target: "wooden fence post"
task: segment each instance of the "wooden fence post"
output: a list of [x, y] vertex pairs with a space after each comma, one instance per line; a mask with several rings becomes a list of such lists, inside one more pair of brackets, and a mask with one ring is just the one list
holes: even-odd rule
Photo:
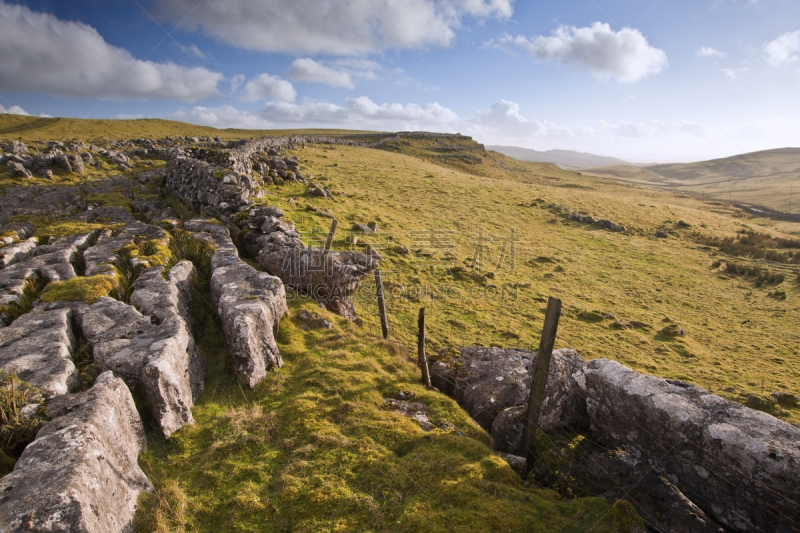
[[389, 326], [384, 297], [384, 291], [380, 269], [375, 269], [375, 275], [378, 305], [380, 314], [383, 338], [388, 340], [389, 334]]
[[561, 311], [561, 300], [550, 297], [548, 301], [545, 320], [532, 379], [523, 439], [528, 469], [533, 467], [536, 460], [536, 434], [539, 424], [542, 406], [545, 396], [545, 389]]
[[427, 358], [425, 348], [425, 307], [420, 308], [418, 322], [418, 349], [419, 363], [422, 373], [422, 384], [430, 388], [431, 382]]
[[339, 222], [335, 219], [333, 219], [332, 223], [327, 240], [325, 246], [325, 252], [329, 251], [332, 245], [333, 239]]

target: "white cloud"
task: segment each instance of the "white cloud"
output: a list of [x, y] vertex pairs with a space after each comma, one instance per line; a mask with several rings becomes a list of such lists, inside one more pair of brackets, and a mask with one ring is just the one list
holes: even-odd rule
[[308, 101], [301, 104], [294, 104], [283, 102], [269, 102], [258, 114], [269, 122], [288, 124], [315, 123], [351, 125], [365, 125], [373, 128], [375, 124], [395, 125], [397, 129], [417, 129], [435, 126], [440, 127], [455, 124], [459, 119], [455, 112], [436, 103], [430, 103], [425, 105], [390, 103], [377, 104], [365, 96], [348, 99], [340, 106], [330, 103]]
[[79, 22], [63, 21], [50, 14], [35, 12], [25, 6], [9, 4], [0, 1], [0, 56], [4, 57], [0, 64], [0, 89], [9, 91], [43, 93], [61, 96], [112, 98], [158, 98], [194, 101], [219, 96], [218, 84], [223, 78], [222, 74], [199, 67], [189, 68], [170, 63], [136, 60], [128, 51], [108, 44], [94, 28]]
[[563, 138], [573, 136], [573, 132], [567, 127], [550, 122], [526, 118], [521, 115], [519, 105], [514, 102], [501, 100], [490, 107], [489, 111], [476, 113], [475, 117], [466, 122], [468, 126], [467, 131], [480, 136], [508, 138], [515, 137], [519, 138], [538, 137]]
[[[239, 94], [239, 98], [246, 102], [253, 102], [268, 99], [275, 99], [287, 101], [294, 101], [297, 95], [297, 92], [291, 83], [276, 76], [265, 73], [262, 73], [249, 80], [244, 86]], [[239, 77], [235, 77], [232, 86], [241, 84], [243, 79]]]
[[532, 40], [522, 36], [504, 36], [495, 43], [486, 43], [491, 46], [505, 47], [512, 44], [531, 53], [536, 59], [566, 64], [591, 71], [598, 79], [605, 80], [613, 78], [620, 82], [634, 82], [661, 71], [668, 63], [666, 53], [662, 50], [651, 46], [639, 30], [626, 27], [615, 33], [608, 24], [596, 22], [590, 27], [559, 26], [550, 37], [539, 36]]
[[388, 0], [346, 0], [322, 2], [318, 0], [208, 0], [199, 4], [196, 0], [153, 0], [158, 16], [174, 23], [182, 23], [182, 28], [201, 31], [236, 47], [263, 52], [285, 52], [303, 54], [356, 55], [380, 51], [386, 48], [402, 49], [450, 45], [465, 16], [507, 18], [513, 14], [513, 0], [405, 0], [401, 2]]
[[177, 44], [178, 48], [184, 53], [196, 59], [203, 60], [207, 58], [207, 56], [197, 45], [193, 44], [188, 46]]
[[336, 87], [344, 87], [350, 89], [355, 88], [352, 78], [347, 70], [333, 68], [309, 58], [301, 58], [295, 60], [290, 66], [287, 72], [288, 77], [293, 81], [322, 83], [328, 85]]
[[711, 47], [704, 46], [699, 49], [696, 54], [699, 57], [706, 57], [704, 58], [713, 57], [717, 57], [722, 58], [726, 57], [726, 54], [722, 52]]
[[0, 106], [0, 114], [8, 114], [17, 115], [30, 116], [24, 109], [17, 105], [13, 105], [7, 108], [1, 105]]
[[654, 120], [635, 122], [622, 121], [611, 123], [600, 120], [597, 125], [595, 133], [601, 136], [606, 136], [630, 138], [684, 137], [687, 135], [695, 137], [706, 137], [709, 133], [709, 129], [701, 123], [684, 120], [669, 122]]
[[458, 126], [463, 124], [455, 112], [436, 103], [424, 104], [375, 103], [367, 97], [364, 96], [345, 100], [342, 105], [316, 101], [306, 101], [299, 104], [276, 100], [268, 101], [261, 109], [251, 112], [246, 112], [227, 105], [214, 108], [198, 106], [189, 111], [180, 111], [168, 117], [177, 120], [218, 127], [263, 128], [279, 125], [289, 126], [306, 125], [312, 126], [321, 124], [395, 131], [406, 130], [427, 130], [456, 132]]
[[743, 75], [749, 72], [749, 69], [745, 67], [737, 69], [724, 68], [720, 70], [723, 74], [731, 79], [735, 79], [742, 75]]
[[212, 126], [218, 128], [235, 128], [258, 129], [268, 128], [272, 125], [255, 114], [246, 112], [229, 105], [222, 106], [213, 108], [197, 106], [188, 111], [182, 110], [172, 114], [169, 118], [175, 120], [196, 124]]
[[766, 61], [773, 66], [777, 67], [796, 62], [800, 59], [800, 30], [785, 33], [765, 44], [763, 49]]
[[288, 77], [294, 81], [321, 83], [336, 87], [343, 87], [354, 90], [356, 81], [361, 80], [375, 80], [378, 76], [378, 72], [383, 69], [379, 64], [371, 60], [351, 58], [341, 58], [331, 61], [319, 61], [309, 58], [299, 58], [292, 63], [287, 72]]

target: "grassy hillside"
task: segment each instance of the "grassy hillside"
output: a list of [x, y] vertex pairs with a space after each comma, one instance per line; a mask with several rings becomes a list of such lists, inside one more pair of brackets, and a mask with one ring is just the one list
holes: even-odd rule
[[[753, 219], [726, 205], [700, 202], [689, 197], [639, 189], [561, 170], [551, 165], [522, 163], [489, 152], [481, 164], [442, 166], [409, 155], [358, 148], [307, 147], [294, 153], [323, 184], [345, 194], [334, 202], [306, 196], [301, 188], [280, 188], [270, 200], [282, 206], [302, 230], [326, 232], [330, 220], [314, 213], [315, 209], [335, 215], [344, 230], [351, 224], [374, 221], [393, 238], [379, 252], [385, 255], [384, 276], [393, 294], [388, 304], [394, 336], [411, 347], [418, 307], [428, 307], [431, 349], [476, 343], [535, 348], [548, 294], [563, 299], [566, 309], [556, 346], [576, 348], [588, 358], [610, 357], [647, 373], [696, 383], [729, 398], [743, 402], [748, 394], [770, 394], [775, 388], [800, 392], [800, 358], [797, 333], [800, 329], [800, 294], [796, 264], [765, 266], [784, 276], [782, 283], [766, 285], [755, 277], [728, 273], [727, 264], [763, 265], [752, 258], [728, 257], [705, 245], [707, 236], [734, 238], [740, 230], [781, 234], [765, 220]], [[488, 235], [509, 236], [513, 227], [518, 238], [513, 269], [506, 264], [491, 276], [489, 260], [482, 271], [471, 269], [481, 228]], [[453, 249], [440, 251], [439, 260], [448, 252], [451, 259], [432, 267], [419, 256], [398, 254], [395, 244], [426, 252], [424, 244], [412, 231], [452, 230]], [[567, 219], [566, 210], [580, 211], [627, 226], [626, 234], [614, 233]], [[375, 286], [367, 286], [359, 304], [369, 332], [379, 332], [372, 292]], [[671, 338], [660, 331], [673, 322], [686, 330], [686, 337]], [[340, 231], [335, 245], [347, 248], [347, 236]], [[787, 420], [800, 421], [797, 410], [784, 412]], [[641, 323], [638, 328], [622, 328], [617, 321]], [[425, 155], [422, 145], [407, 146], [416, 155]], [[652, 238], [658, 228], [668, 233], [667, 239]], [[489, 246], [497, 263], [500, 243]], [[448, 275], [441, 266], [464, 267]]]
[[640, 169], [629, 166], [617, 166], [587, 169], [585, 173], [609, 178], [630, 183], [654, 186], [662, 189], [685, 192], [703, 200], [720, 200], [765, 207], [785, 213], [800, 213], [800, 148], [785, 148], [745, 154], [728, 158], [685, 164], [668, 164], [651, 166]]
[[345, 130], [313, 129], [305, 130], [259, 130], [219, 129], [160, 119], [144, 119], [128, 120], [56, 118], [45, 119], [27, 116], [0, 114], [0, 139], [11, 139], [26, 142], [41, 140], [72, 140], [89, 141], [97, 139], [133, 139], [142, 137], [155, 138], [162, 138], [170, 136], [200, 136], [219, 137], [225, 140], [234, 140], [261, 137], [267, 135], [301, 134], [306, 133], [321, 135], [336, 135], [364, 133], [359, 131]]

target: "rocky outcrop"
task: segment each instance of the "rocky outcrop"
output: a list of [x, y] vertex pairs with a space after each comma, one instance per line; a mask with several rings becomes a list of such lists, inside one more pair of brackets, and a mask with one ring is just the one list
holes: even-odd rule
[[[478, 424], [493, 435], [498, 450], [511, 453], [522, 453], [522, 423], [530, 394], [530, 385], [537, 354], [526, 350], [491, 348], [474, 346], [460, 348], [450, 362], [439, 361], [430, 366], [433, 385], [450, 395], [467, 411]], [[546, 432], [568, 427], [575, 429], [585, 424], [585, 404], [581, 387], [584, 360], [573, 350], [564, 349], [553, 351], [539, 427]]]
[[22, 299], [27, 283], [38, 279], [38, 275], [36, 269], [23, 262], [2, 270], [0, 270], [0, 306], [4, 306], [17, 303]]
[[108, 298], [101, 298], [80, 316], [83, 333], [92, 345], [94, 358], [103, 370], [112, 370], [124, 378], [131, 387], [142, 384], [151, 410], [166, 438], [185, 425], [195, 422], [191, 413], [191, 407], [204, 388], [206, 367], [204, 358], [198, 352], [190, 329], [188, 317], [194, 269], [190, 262], [180, 262], [170, 271], [166, 280], [161, 275], [163, 267], [154, 267], [144, 272], [134, 284], [131, 302], [139, 306], [143, 314], [133, 306]]
[[33, 255], [39, 239], [32, 237], [26, 240], [0, 248], [0, 268], [4, 268], [13, 264], [24, 260]]
[[1, 243], [8, 245], [27, 239], [33, 236], [36, 230], [36, 228], [34, 224], [30, 222], [17, 222], [13, 223], [5, 224], [0, 232], [5, 234], [0, 240]]
[[796, 532], [800, 521], [800, 506], [797, 499], [797, 488], [800, 483], [800, 430], [769, 415], [726, 400], [693, 385], [646, 376], [608, 359], [588, 362], [584, 373], [588, 412], [593, 438], [610, 448], [619, 447], [667, 479], [710, 517], [731, 530], [781, 533]]
[[107, 371], [99, 377], [91, 389], [83, 393], [60, 397], [50, 402], [46, 413], [53, 419], [41, 428], [35, 441], [26, 448], [12, 472], [0, 480], [0, 528], [4, 531], [64, 532], [105, 533], [132, 531], [137, 499], [142, 492], [152, 490], [152, 486], [138, 465], [138, 455], [146, 446], [145, 434], [131, 395], [124, 382]]
[[237, 374], [251, 389], [263, 380], [270, 368], [283, 364], [275, 339], [281, 318], [288, 312], [284, 285], [277, 277], [256, 270], [239, 258], [237, 249], [225, 233], [199, 234], [195, 238], [204, 239], [216, 248], [211, 263], [211, 288], [213, 301], [220, 318]]
[[355, 308], [349, 297], [354, 293], [363, 279], [379, 265], [375, 258], [359, 252], [333, 252], [305, 245], [294, 228], [283, 220], [284, 213], [274, 205], [251, 210], [249, 218], [244, 220], [241, 225], [249, 230], [246, 239], [247, 249], [266, 270], [279, 278], [288, 286], [305, 294], [310, 294], [328, 309], [351, 320], [357, 320]]
[[0, 373], [14, 373], [22, 380], [30, 383], [37, 388], [44, 397], [49, 399], [75, 390], [80, 382], [80, 376], [72, 360], [72, 355], [75, 345], [75, 338], [72, 328], [72, 311], [68, 309], [58, 309], [49, 311], [27, 313], [16, 320], [11, 326], [0, 329]]
[[101, 231], [94, 245], [88, 248], [84, 254], [85, 276], [102, 275], [116, 276], [114, 265], [119, 258], [117, 252], [131, 244], [137, 239], [141, 240], [156, 241], [165, 246], [169, 245], [169, 236], [161, 227], [139, 222], [133, 222], [126, 225], [120, 230], [113, 232], [108, 229]]

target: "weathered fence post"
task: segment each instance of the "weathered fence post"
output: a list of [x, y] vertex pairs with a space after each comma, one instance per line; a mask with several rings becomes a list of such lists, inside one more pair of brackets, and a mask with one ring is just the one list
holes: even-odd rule
[[545, 320], [532, 379], [523, 438], [528, 469], [532, 468], [536, 459], [536, 432], [539, 426], [542, 404], [544, 400], [546, 384], [561, 311], [561, 300], [550, 297], [548, 301]]
[[388, 340], [389, 334], [389, 326], [384, 297], [384, 291], [380, 269], [376, 269], [375, 274], [377, 297], [382, 329], [383, 338]]
[[339, 222], [335, 219], [333, 219], [332, 223], [327, 240], [325, 246], [325, 252], [329, 251], [332, 245], [333, 239]]
[[418, 322], [418, 349], [419, 363], [422, 373], [422, 383], [429, 388], [431, 386], [431, 382], [427, 358], [425, 348], [425, 307], [420, 308]]

